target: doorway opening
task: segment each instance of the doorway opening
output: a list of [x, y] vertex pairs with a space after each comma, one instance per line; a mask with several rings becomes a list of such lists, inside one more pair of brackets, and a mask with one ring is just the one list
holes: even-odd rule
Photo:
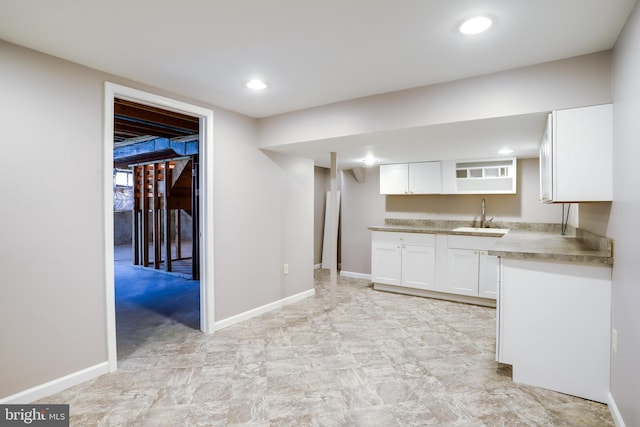
[[[107, 82], [105, 86], [105, 227], [107, 318], [107, 341], [110, 371], [117, 369], [118, 351], [116, 329], [116, 298], [121, 309], [126, 303], [137, 304], [209, 334], [214, 331], [213, 300], [213, 224], [212, 191], [213, 187], [212, 158], [213, 112], [207, 109]], [[122, 239], [123, 228], [130, 230], [130, 237]], [[121, 216], [113, 211], [119, 203]], [[122, 323], [135, 323], [137, 319], [133, 318]], [[193, 309], [190, 305], [199, 304], [199, 309]], [[135, 344], [123, 342], [123, 347]], [[132, 309], [121, 312], [136, 313]]]

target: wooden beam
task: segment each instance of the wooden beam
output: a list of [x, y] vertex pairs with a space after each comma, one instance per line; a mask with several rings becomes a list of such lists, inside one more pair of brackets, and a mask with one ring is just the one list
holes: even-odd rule
[[182, 209], [178, 209], [176, 210], [175, 221], [175, 235], [176, 243], [175, 241], [176, 247], [176, 256], [177, 260], [182, 258], [181, 249], [181, 213]]
[[152, 198], [153, 236], [154, 258], [154, 268], [159, 270], [161, 259], [161, 248], [160, 225], [160, 211], [159, 202], [160, 198], [159, 193], [159, 174], [160, 164], [157, 163], [152, 166], [153, 170], [152, 189]]
[[200, 214], [199, 205], [199, 156], [195, 154], [192, 158], [192, 175], [191, 173], [192, 183], [191, 189], [192, 193], [191, 200], [192, 204], [191, 208], [192, 224], [192, 280], [199, 280], [200, 276], [200, 260], [199, 256], [200, 252], [200, 237], [199, 218]]
[[141, 231], [142, 239], [141, 237], [142, 247], [142, 265], [145, 267], [149, 265], [149, 180], [149, 174], [151, 171], [152, 165], [146, 165], [142, 167], [142, 174], [141, 191], [140, 195], [141, 199], [141, 214], [142, 218], [141, 225], [142, 223]]
[[141, 175], [142, 175], [141, 171], [142, 167], [132, 167], [133, 195], [132, 220], [132, 245], [133, 265], [141, 265], [140, 240], [140, 215], [141, 217], [140, 208], [140, 193], [142, 184]]
[[171, 242], [172, 242], [170, 233], [171, 229], [171, 210], [169, 207], [169, 201], [172, 181], [171, 177], [172, 171], [170, 167], [170, 162], [166, 161], [164, 163], [164, 188], [163, 197], [164, 219], [164, 234], [165, 256], [165, 269], [168, 273], [172, 271], [172, 255], [171, 250], [172, 246]]
[[128, 117], [144, 121], [151, 122], [188, 130], [195, 133], [199, 132], [199, 117], [195, 117], [164, 109], [141, 104], [116, 98], [114, 101], [114, 115]]
[[155, 123], [145, 122], [131, 121], [119, 116], [115, 116], [114, 119], [115, 134], [124, 137], [129, 137], [146, 135], [170, 138], [174, 138], [188, 136], [194, 134], [193, 131], [181, 128], [165, 127], [159, 126]]

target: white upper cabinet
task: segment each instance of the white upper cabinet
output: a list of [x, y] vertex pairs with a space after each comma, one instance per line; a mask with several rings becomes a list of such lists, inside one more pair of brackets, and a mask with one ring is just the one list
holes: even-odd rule
[[453, 161], [442, 161], [442, 192], [445, 194], [515, 194], [516, 190], [517, 162], [516, 158], [512, 157], [508, 158], [491, 159], [483, 160]]
[[612, 201], [613, 191], [612, 104], [601, 105], [554, 111], [549, 116], [545, 133], [540, 146], [540, 200], [545, 203], [560, 202]]
[[437, 194], [441, 193], [441, 176], [440, 161], [431, 162], [409, 163], [380, 165], [380, 193], [389, 195], [410, 194]]

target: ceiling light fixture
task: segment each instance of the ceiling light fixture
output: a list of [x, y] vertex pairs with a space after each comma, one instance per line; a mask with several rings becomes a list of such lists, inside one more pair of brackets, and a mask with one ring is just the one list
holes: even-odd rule
[[378, 161], [378, 160], [372, 157], [367, 157], [361, 161], [368, 166], [376, 164]]
[[493, 22], [489, 17], [485, 16], [477, 16], [466, 20], [460, 25], [459, 30], [462, 34], [469, 35], [473, 35], [481, 33], [489, 29]]
[[246, 87], [251, 89], [254, 90], [264, 90], [267, 86], [264, 82], [258, 79], [252, 79], [246, 83]]
[[513, 150], [508, 148], [504, 148], [500, 150], [499, 149], [498, 154], [504, 155], [511, 154], [515, 151]]

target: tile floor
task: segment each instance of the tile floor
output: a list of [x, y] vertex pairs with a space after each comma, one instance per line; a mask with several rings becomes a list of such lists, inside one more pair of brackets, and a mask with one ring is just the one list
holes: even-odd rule
[[183, 283], [169, 293], [180, 303], [159, 309], [138, 293], [139, 306], [132, 297], [127, 303], [123, 292], [118, 307], [119, 370], [44, 399], [42, 403], [70, 403], [71, 425], [90, 426], [507, 426], [614, 426], [607, 406], [567, 395], [511, 383], [509, 367], [495, 363], [495, 309], [374, 291], [366, 280], [339, 278], [336, 309], [329, 310], [327, 270], [316, 272], [316, 296], [206, 336], [194, 328], [194, 314], [181, 313], [197, 300], [197, 284]]

